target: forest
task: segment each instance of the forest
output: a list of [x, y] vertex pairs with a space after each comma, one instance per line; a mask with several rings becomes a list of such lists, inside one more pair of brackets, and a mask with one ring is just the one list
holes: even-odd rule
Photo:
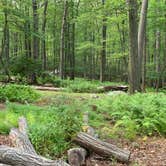
[[75, 166], [166, 166], [166, 161], [166, 38], [166, 0], [0, 0], [0, 166]]

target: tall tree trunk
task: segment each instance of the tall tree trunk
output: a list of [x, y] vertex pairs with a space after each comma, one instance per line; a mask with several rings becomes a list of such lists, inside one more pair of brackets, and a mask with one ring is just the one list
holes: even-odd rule
[[157, 30], [156, 35], [156, 73], [157, 77], [156, 82], [156, 91], [158, 91], [160, 87], [160, 81], [161, 81], [160, 77], [161, 79], [160, 74], [160, 32], [161, 31]]
[[65, 63], [64, 65], [65, 59], [65, 29], [67, 16], [68, 4], [67, 6], [68, 2], [67, 0], [64, 0], [64, 9], [62, 21], [61, 31], [60, 44], [60, 63], [59, 72], [61, 79], [64, 79], [64, 71]]
[[[9, 41], [10, 39], [9, 34], [9, 30], [8, 15], [8, 9], [4, 9], [4, 18], [5, 16], [4, 25], [4, 44], [3, 42], [4, 46], [3, 55], [5, 56], [6, 60], [7, 67], [9, 64], [9, 43], [10, 45]], [[7, 6], [7, 2], [5, 2], [6, 7]]]
[[[76, 2], [72, 1], [72, 17], [73, 21], [72, 26], [72, 37], [71, 41], [72, 41], [71, 47], [72, 51], [71, 49], [70, 65], [70, 79], [73, 80], [74, 80], [75, 76], [75, 26], [76, 24], [74, 20], [75, 16], [74, 17], [75, 13], [75, 3]], [[76, 9], [77, 11], [76, 15], [77, 13], [76, 17], [78, 14], [79, 1]]]
[[[141, 83], [141, 69], [143, 69], [142, 64], [143, 66], [142, 61], [143, 58], [144, 60], [146, 59], [142, 57], [144, 56], [142, 55], [146, 52], [143, 50], [147, 48], [145, 46], [144, 48], [145, 41], [144, 41], [146, 37], [145, 38], [146, 34], [146, 26], [147, 14], [148, 4], [148, 0], [143, 0], [142, 3], [142, 5], [140, 19], [138, 31], [138, 53], [139, 73], [138, 78]], [[145, 90], [143, 89], [142, 89], [143, 91]], [[144, 87], [146, 86], [141, 86]], [[143, 63], [145, 63], [144, 61]], [[144, 82], [145, 84], [145, 81]]]
[[129, 49], [129, 83], [130, 86], [129, 91], [131, 95], [137, 91], [141, 91], [140, 82], [138, 78], [139, 71], [138, 60], [138, 34], [137, 17], [137, 0], [127, 0], [127, 4], [129, 8], [129, 40], [130, 38], [129, 46], [130, 44]]
[[[102, 83], [105, 79], [105, 75], [106, 63], [106, 43], [107, 31], [106, 20], [106, 16], [104, 16], [103, 20], [102, 35], [102, 48], [101, 55], [100, 70], [100, 80]], [[103, 7], [105, 4], [105, 0], [102, 0]]]
[[145, 36], [144, 35], [144, 39], [143, 43], [144, 41], [143, 50], [142, 64], [141, 68], [142, 66], [142, 92], [145, 92], [146, 91], [145, 86], [146, 88], [146, 45], [147, 41], [146, 43], [147, 40]]
[[46, 25], [47, 17], [46, 19], [47, 14], [48, 0], [45, 0], [44, 5], [43, 19], [42, 32], [43, 37], [42, 40], [41, 44], [42, 54], [43, 66], [43, 70], [46, 70], [47, 59], [46, 54], [46, 32], [45, 34]]
[[26, 57], [30, 58], [32, 53], [31, 48], [31, 27], [29, 19], [29, 11], [28, 7], [26, 5], [25, 10], [26, 16], [28, 19], [25, 20], [24, 31], [25, 35], [24, 33], [24, 39], [25, 40], [24, 43], [25, 41], [24, 45], [26, 46], [24, 46]]
[[[36, 63], [39, 57], [39, 43], [38, 30], [39, 26], [38, 28], [39, 21], [38, 16], [38, 7], [37, 0], [32, 0], [33, 16], [33, 34], [34, 32], [33, 39], [33, 58]], [[32, 77], [32, 83], [36, 83], [36, 74], [37, 73], [33, 72]]]

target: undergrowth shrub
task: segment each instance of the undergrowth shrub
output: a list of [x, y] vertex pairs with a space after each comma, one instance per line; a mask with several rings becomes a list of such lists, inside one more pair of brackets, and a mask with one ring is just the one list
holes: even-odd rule
[[0, 101], [5, 101], [7, 100], [17, 102], [32, 102], [36, 100], [39, 96], [37, 92], [30, 87], [28, 86], [12, 84], [10, 84], [6, 85], [0, 86]]
[[152, 135], [157, 134], [166, 136], [166, 95], [162, 93], [150, 93], [144, 94], [138, 93], [134, 95], [129, 96], [131, 95], [124, 94], [107, 97], [107, 99], [100, 100], [97, 104], [98, 108], [98, 113], [103, 114], [103, 113], [107, 113], [110, 118], [111, 123], [112, 121], [114, 131], [125, 131], [120, 133], [122, 134], [126, 137], [132, 139], [138, 134]]
[[36, 150], [39, 154], [52, 158], [53, 157], [58, 157], [63, 155], [64, 153], [69, 147], [70, 146], [72, 137], [74, 137], [77, 132], [80, 131], [81, 125], [80, 116], [81, 118], [81, 113], [75, 109], [75, 106], [65, 106], [65, 105], [57, 107], [52, 106], [48, 107], [41, 107], [30, 105], [20, 105], [11, 103], [7, 103], [7, 111], [0, 112], [0, 121], [2, 121], [2, 123], [0, 123], [0, 134], [7, 134], [10, 130], [12, 127], [16, 127], [18, 122], [18, 117], [23, 116], [27, 118], [29, 129], [29, 135], [30, 139]]

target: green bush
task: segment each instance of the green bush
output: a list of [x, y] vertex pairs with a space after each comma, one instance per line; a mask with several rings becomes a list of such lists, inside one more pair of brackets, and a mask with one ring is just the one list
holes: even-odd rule
[[20, 105], [11, 103], [7, 103], [7, 110], [2, 112], [0, 112], [0, 121], [3, 123], [0, 123], [0, 134], [4, 134], [9, 132], [10, 128], [15, 127], [17, 126], [17, 122], [19, 117], [22, 116], [26, 117], [27, 121], [28, 121], [29, 131], [29, 136], [31, 141], [35, 148], [38, 153], [44, 156], [51, 157], [58, 157], [63, 155], [64, 153], [69, 147], [70, 146], [72, 137], [79, 131], [80, 131], [81, 125], [80, 120], [81, 114], [80, 112], [76, 110], [74, 105], [70, 107], [63, 105], [65, 106], [56, 107], [52, 106], [48, 107], [39, 107], [31, 105]]
[[141, 134], [152, 135], [157, 134], [166, 135], [166, 95], [162, 93], [150, 93], [144, 94], [138, 93], [136, 94], [131, 96], [126, 94], [118, 95], [107, 97], [107, 99], [102, 100], [97, 103], [98, 108], [98, 112], [102, 114], [107, 113], [112, 121], [114, 126], [114, 129], [117, 130], [124, 131], [125, 135], [130, 138], [135, 136], [137, 134], [143, 135]]
[[39, 96], [32, 88], [28, 86], [12, 84], [7, 84], [9, 85], [4, 85], [0, 87], [0, 101], [5, 101], [7, 100], [17, 102], [32, 102], [36, 100]]

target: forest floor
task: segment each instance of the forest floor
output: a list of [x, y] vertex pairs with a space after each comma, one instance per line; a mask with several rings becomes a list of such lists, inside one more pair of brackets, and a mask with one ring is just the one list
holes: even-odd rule
[[[126, 165], [132, 166], [166, 166], [166, 139], [162, 137], [156, 136], [158, 137], [139, 137], [132, 141], [125, 139], [117, 139], [119, 138], [113, 139], [105, 139], [105, 141], [131, 151], [131, 156], [129, 165], [118, 163], [116, 161], [112, 161], [105, 159], [104, 159], [99, 156], [95, 154], [92, 154], [88, 159], [86, 165], [89, 166], [128, 166]], [[49, 105], [50, 99], [53, 99], [53, 97], [57, 96], [62, 94], [75, 99], [84, 100], [88, 99], [89, 100], [93, 98], [96, 100], [97, 97], [101, 98], [105, 96], [105, 94], [82, 94], [72, 93], [74, 94], [63, 92], [40, 92], [43, 97], [41, 97], [43, 98], [34, 104], [39, 106], [48, 105]], [[0, 145], [7, 145], [12, 146], [11, 143], [10, 139], [8, 136], [0, 135]], [[0, 110], [4, 110], [5, 108], [5, 104], [0, 104]]]

